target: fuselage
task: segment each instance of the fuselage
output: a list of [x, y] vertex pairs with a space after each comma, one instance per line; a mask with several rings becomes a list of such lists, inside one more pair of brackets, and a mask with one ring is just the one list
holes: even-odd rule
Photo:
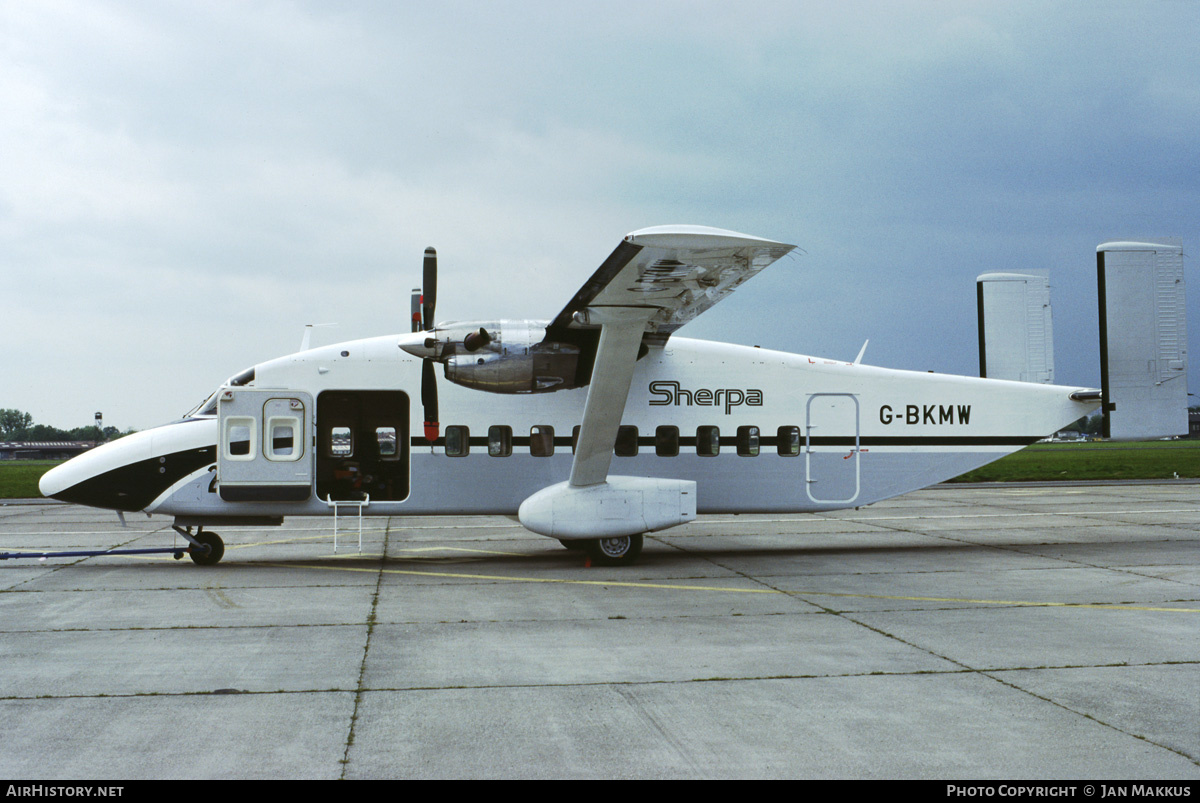
[[[190, 523], [294, 515], [331, 515], [331, 502], [369, 500], [363, 515], [462, 513], [513, 514], [529, 495], [566, 479], [571, 469], [573, 431], [581, 422], [588, 387], [545, 393], [499, 394], [461, 387], [439, 377], [440, 427], [436, 440], [425, 438], [420, 393], [422, 361], [397, 347], [402, 336], [387, 336], [307, 350], [254, 366], [252, 380], [222, 386], [214, 403], [182, 419], [102, 446], [46, 473], [40, 486], [45, 495], [92, 506], [169, 515]], [[673, 337], [638, 360], [616, 445], [611, 474], [695, 481], [699, 513], [825, 510], [865, 505], [956, 476], [1030, 444], [1086, 414], [1097, 405], [1070, 399], [1075, 388], [895, 370], [760, 349]]]

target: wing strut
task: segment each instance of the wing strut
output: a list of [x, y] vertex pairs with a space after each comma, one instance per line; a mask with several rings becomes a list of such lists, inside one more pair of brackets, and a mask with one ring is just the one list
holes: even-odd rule
[[591, 307], [576, 314], [580, 323], [601, 324], [601, 333], [569, 481], [571, 487], [585, 487], [605, 482], [612, 459], [615, 442], [628, 394], [646, 322], [659, 310], [645, 307]]
[[586, 326], [600, 325], [601, 331], [569, 480], [545, 488], [523, 501], [517, 514], [522, 524], [534, 532], [562, 539], [591, 539], [631, 536], [672, 527], [696, 518], [696, 485], [695, 481], [608, 476], [616, 440], [646, 324], [657, 311], [654, 307], [613, 307], [588, 307], [572, 314], [575, 324]]
[[660, 347], [673, 332], [795, 247], [790, 245], [723, 230], [693, 226], [665, 226], [630, 233], [546, 329], [546, 341], [574, 343], [584, 351], [592, 346], [595, 326], [601, 327], [569, 480], [539, 490], [519, 505], [518, 518], [527, 529], [562, 540], [622, 537], [665, 529], [696, 518], [696, 481], [664, 478], [609, 476], [615, 444], [643, 337], [649, 333]]

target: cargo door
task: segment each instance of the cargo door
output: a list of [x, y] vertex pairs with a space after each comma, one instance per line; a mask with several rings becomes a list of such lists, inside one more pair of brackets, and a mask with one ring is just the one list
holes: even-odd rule
[[316, 491], [319, 499], [331, 501], [403, 501], [409, 495], [409, 398], [404, 392], [377, 390], [326, 390], [318, 395]]
[[859, 402], [853, 394], [814, 394], [809, 399], [807, 406], [806, 484], [807, 495], [811, 501], [821, 503], [850, 503], [857, 499], [860, 490], [859, 433]]
[[312, 420], [312, 399], [309, 394], [290, 391], [229, 388], [221, 392], [218, 405], [219, 434], [217, 479], [220, 496], [224, 501], [304, 501], [310, 498], [313, 479]]

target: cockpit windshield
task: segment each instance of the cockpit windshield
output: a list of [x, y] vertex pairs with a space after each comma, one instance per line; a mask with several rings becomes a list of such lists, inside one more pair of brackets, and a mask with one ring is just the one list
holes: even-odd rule
[[212, 393], [201, 402], [183, 415], [183, 418], [192, 418], [201, 416], [216, 415], [218, 391]]
[[238, 387], [253, 383], [255, 376], [255, 370], [253, 366], [240, 372], [227, 380], [200, 403], [184, 414], [183, 418], [188, 418], [217, 415], [218, 395], [223, 387]]

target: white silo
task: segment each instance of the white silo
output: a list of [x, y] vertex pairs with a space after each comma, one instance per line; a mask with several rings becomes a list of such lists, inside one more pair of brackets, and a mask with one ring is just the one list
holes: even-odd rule
[[994, 272], [977, 276], [977, 301], [980, 367], [980, 376], [1040, 383], [1054, 383], [1053, 337], [1049, 279], [1047, 275]]
[[1168, 240], [1163, 242], [1108, 242], [1097, 246], [1097, 263], [1102, 391], [1105, 399], [1103, 435], [1116, 439], [1136, 439], [1188, 434], [1187, 343], [1182, 244]]

